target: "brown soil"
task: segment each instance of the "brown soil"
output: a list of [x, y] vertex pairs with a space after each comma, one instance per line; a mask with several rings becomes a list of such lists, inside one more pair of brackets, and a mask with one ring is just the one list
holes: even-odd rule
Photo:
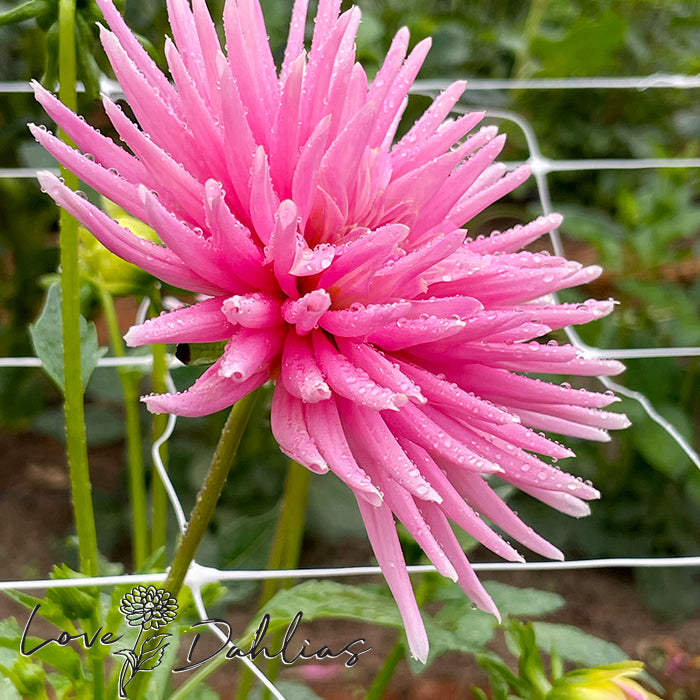
[[[567, 600], [566, 609], [548, 619], [574, 625], [619, 645], [632, 657], [645, 660], [651, 673], [662, 683], [670, 700], [700, 700], [700, 617], [675, 624], [658, 622], [644, 607], [637, 596], [629, 573], [622, 571], [585, 571], [555, 573], [529, 572], [494, 575], [490, 577], [518, 586], [528, 586], [557, 592]], [[0, 543], [0, 580], [46, 577], [53, 563], [65, 556], [65, 538], [71, 531], [70, 494], [62, 446], [50, 439], [30, 434], [12, 435], [0, 432], [0, 450], [5, 466], [0, 472]], [[396, 633], [381, 628], [334, 621], [315, 624], [308, 630], [311, 640], [328, 644], [365, 637], [374, 650], [362, 656], [355, 668], [345, 669], [340, 661], [316, 665], [296, 666], [284, 672], [283, 678], [304, 680], [322, 697], [328, 700], [350, 700], [362, 697], [394, 644]], [[420, 677], [413, 675], [405, 662], [401, 662], [385, 698], [389, 700], [446, 700], [450, 698], [472, 698], [470, 687], [474, 684], [485, 687], [485, 676], [472, 659], [456, 654], [442, 658]], [[90, 452], [95, 489], [110, 490], [121, 480], [122, 449], [118, 446]], [[224, 699], [233, 697], [237, 663], [232, 661], [214, 675], [213, 684]], [[23, 624], [28, 613], [5, 597], [0, 597], [0, 620], [13, 615]], [[248, 620], [248, 614], [232, 611], [229, 619], [235, 631], [242, 630]]]

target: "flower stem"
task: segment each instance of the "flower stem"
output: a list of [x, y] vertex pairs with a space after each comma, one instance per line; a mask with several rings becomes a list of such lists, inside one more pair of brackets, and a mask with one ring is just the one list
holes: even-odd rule
[[178, 545], [174, 558], [163, 588], [176, 597], [183, 584], [188, 570], [215, 510], [217, 503], [231, 467], [244, 430], [255, 404], [258, 394], [257, 390], [239, 400], [233, 407], [228, 417], [217, 446], [209, 471], [197, 496], [195, 505], [191, 513], [186, 530]]
[[[126, 368], [119, 368], [119, 375], [123, 390], [126, 421], [129, 489], [132, 513], [132, 554], [134, 569], [140, 569], [148, 557], [148, 526], [146, 516], [146, 497], [144, 465], [141, 444], [141, 434], [139, 412], [138, 374]], [[112, 295], [105, 289], [99, 285], [100, 296], [113, 350], [116, 356], [125, 357], [126, 353], [121, 336]]]
[[[268, 569], [294, 569], [298, 564], [303, 536], [306, 508], [311, 472], [294, 461], [290, 461], [282, 498], [281, 508], [274, 539], [268, 562]], [[267, 579], [264, 584], [259, 607], [262, 611], [267, 602], [280, 590], [288, 588], [292, 585], [292, 579]], [[236, 700], [247, 698], [253, 681], [253, 674], [247, 668], [242, 670]], [[267, 668], [267, 676], [273, 683], [277, 675], [279, 667], [279, 659], [271, 659]], [[273, 648], [281, 641], [282, 632], [274, 634]], [[269, 700], [270, 694], [269, 689], [263, 689], [262, 700]]]
[[[95, 576], [98, 572], [97, 542], [87, 452], [81, 372], [79, 281], [78, 256], [78, 223], [62, 208], [60, 219], [60, 248], [63, 346], [64, 356], [66, 437], [74, 514], [79, 542], [80, 561], [82, 572], [89, 576]], [[75, 0], [59, 0], [59, 59], [60, 99], [70, 109], [77, 111], [75, 30]], [[62, 168], [62, 175], [67, 186], [77, 189], [78, 181], [76, 176]], [[62, 133], [63, 141], [69, 140]]]
[[[64, 364], [64, 405], [66, 429], [66, 448], [75, 524], [78, 538], [81, 571], [90, 577], [98, 574], [98, 551], [87, 450], [81, 365], [78, 247], [78, 222], [64, 210], [60, 212], [60, 246], [63, 354]], [[77, 74], [75, 33], [76, 13], [75, 0], [59, 0], [58, 11], [59, 45], [59, 97], [68, 108], [77, 113]], [[104, 698], [104, 677], [103, 664], [97, 652], [92, 652], [93, 697], [97, 700]], [[62, 166], [62, 175], [67, 186], [74, 189], [78, 187], [78, 178]], [[99, 627], [99, 610], [96, 605], [92, 620], [95, 630]], [[65, 142], [69, 142], [68, 136], [62, 132], [61, 137]]]
[[365, 700], [381, 700], [387, 687], [395, 672], [397, 667], [405, 653], [405, 646], [403, 641], [397, 641], [382, 667], [374, 679], [365, 697]]

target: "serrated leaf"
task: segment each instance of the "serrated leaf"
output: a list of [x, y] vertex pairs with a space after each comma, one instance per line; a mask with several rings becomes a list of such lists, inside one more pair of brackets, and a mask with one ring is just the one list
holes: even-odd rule
[[38, 603], [41, 606], [37, 614], [44, 619], [55, 625], [60, 629], [71, 633], [75, 633], [76, 629], [72, 621], [65, 614], [58, 604], [50, 600], [43, 600], [19, 591], [7, 590], [3, 592], [17, 602], [29, 610], [33, 610]]
[[170, 645], [166, 643], [162, 646], [160, 646], [148, 652], [139, 658], [137, 671], [143, 671], [150, 672], [156, 669], [161, 663], [165, 649]]
[[[63, 356], [62, 320], [61, 311], [61, 291], [59, 283], [55, 283], [48, 289], [45, 304], [41, 314], [35, 323], [30, 325], [30, 335], [36, 356], [41, 359], [44, 369], [63, 393], [65, 386], [65, 380]], [[94, 323], [89, 323], [81, 316], [80, 321], [81, 375], [83, 390], [87, 387], [90, 376], [95, 368], [100, 357], [105, 354], [106, 348], [98, 348], [96, 329]]]
[[584, 666], [599, 666], [622, 661], [628, 658], [624, 651], [616, 645], [584, 632], [578, 628], [567, 625], [543, 622], [534, 622], [538, 648], [549, 654], [553, 648], [562, 659]]

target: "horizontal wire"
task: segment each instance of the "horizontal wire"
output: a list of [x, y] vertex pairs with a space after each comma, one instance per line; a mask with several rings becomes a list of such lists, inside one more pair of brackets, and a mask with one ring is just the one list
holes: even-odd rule
[[[681, 556], [677, 557], [653, 557], [641, 558], [631, 557], [561, 561], [525, 562], [493, 562], [471, 563], [473, 570], [483, 572], [532, 571], [558, 571], [627, 568], [683, 568], [700, 567], [700, 556]], [[200, 586], [210, 583], [228, 581], [251, 581], [293, 578], [299, 579], [360, 577], [383, 575], [380, 566], [331, 567], [307, 569], [251, 570], [232, 571], [194, 565], [187, 575], [186, 584]], [[69, 579], [59, 579], [0, 581], [0, 590], [28, 590], [84, 586], [103, 587], [163, 582], [167, 577], [167, 572], [148, 574], [128, 574], [119, 576], [85, 577]], [[433, 565], [416, 565], [406, 567], [410, 574], [426, 573], [437, 571]]]

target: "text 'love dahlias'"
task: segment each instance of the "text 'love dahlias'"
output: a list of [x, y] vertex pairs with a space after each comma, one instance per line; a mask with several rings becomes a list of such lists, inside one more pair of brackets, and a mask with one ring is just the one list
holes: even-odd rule
[[597, 440], [607, 439], [606, 429], [626, 426], [624, 415], [602, 411], [615, 397], [528, 378], [524, 372], [603, 376], [623, 369], [618, 362], [585, 359], [576, 347], [533, 340], [565, 325], [591, 321], [612, 311], [612, 301], [555, 305], [548, 294], [595, 279], [601, 271], [554, 256], [518, 251], [560, 224], [560, 216], [544, 216], [525, 226], [471, 241], [462, 226], [529, 176], [525, 166], [510, 172], [494, 162], [505, 142], [493, 126], [470, 133], [484, 115], [476, 112], [445, 122], [466, 86], [460, 81], [445, 90], [401, 140], [392, 144], [410, 89], [430, 45], [421, 41], [406, 58], [409, 36], [405, 28], [396, 35], [383, 66], [371, 83], [353, 55], [360, 13], [356, 6], [339, 16], [340, 0], [320, 0], [310, 51], [305, 51], [306, 0], [295, 2], [283, 65], [276, 71], [258, 0], [228, 0], [224, 12], [225, 54], [204, 1], [168, 0], [174, 42], [166, 40], [165, 51], [173, 83], [155, 66], [109, 0], [98, 0], [111, 30], [101, 29], [102, 43], [139, 125], [105, 97], [105, 111], [130, 153], [86, 124], [38, 85], [37, 99], [81, 151], [73, 150], [43, 129], [32, 127], [36, 139], [87, 184], [153, 228], [164, 245], [138, 238], [47, 172], [39, 174], [43, 188], [112, 251], [169, 284], [208, 296], [205, 300], [145, 322], [127, 333], [128, 345], [228, 341], [223, 354], [186, 393], [145, 397], [149, 410], [194, 417], [222, 410], [270, 379], [275, 382], [271, 421], [275, 436], [284, 452], [317, 473], [332, 471], [354, 491], [376, 555], [400, 609], [413, 655], [425, 661], [428, 642], [404, 563], [393, 518], [402, 521], [441, 573], [457, 581], [479, 607], [498, 614], [451, 531], [450, 519], [504, 559], [520, 561], [523, 557], [483, 521], [483, 516], [531, 550], [556, 559], [562, 554], [525, 525], [494, 492], [491, 474], [567, 514], [583, 516], [598, 491], [531, 453], [561, 459], [574, 453], [530, 428]]

